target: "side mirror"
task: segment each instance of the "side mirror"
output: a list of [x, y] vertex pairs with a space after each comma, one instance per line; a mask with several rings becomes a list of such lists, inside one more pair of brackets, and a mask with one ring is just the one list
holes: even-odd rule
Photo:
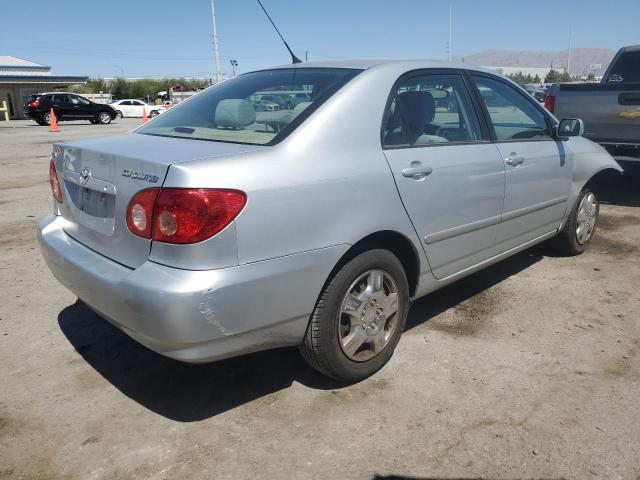
[[557, 131], [558, 137], [567, 137], [582, 136], [584, 133], [584, 122], [580, 119], [562, 119], [557, 127]]

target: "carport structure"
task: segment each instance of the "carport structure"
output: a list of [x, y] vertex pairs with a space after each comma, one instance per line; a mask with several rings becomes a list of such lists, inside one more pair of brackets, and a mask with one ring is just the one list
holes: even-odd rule
[[51, 74], [51, 67], [42, 65], [16, 57], [0, 55], [0, 104], [4, 99], [7, 103], [10, 119], [25, 119], [24, 104], [31, 95], [38, 93], [68, 88], [68, 86], [86, 83], [88, 76], [59, 76]]

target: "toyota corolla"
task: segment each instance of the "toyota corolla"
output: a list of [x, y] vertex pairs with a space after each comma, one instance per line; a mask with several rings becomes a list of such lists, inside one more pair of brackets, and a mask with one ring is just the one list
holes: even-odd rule
[[[582, 137], [583, 125], [579, 119], [557, 120], [517, 85], [486, 70], [416, 61], [387, 62], [354, 61], [296, 65], [251, 72], [213, 86], [127, 135], [55, 144], [50, 164], [53, 210], [38, 226], [43, 256], [56, 278], [96, 312], [141, 343], [166, 356], [186, 362], [205, 362], [270, 348], [297, 345], [312, 366], [335, 379], [354, 381], [372, 374], [389, 360], [401, 336], [411, 301], [540, 242], [551, 240], [558, 250], [570, 255], [582, 253], [595, 234], [599, 210], [596, 186], [601, 175], [620, 168], [602, 148]], [[257, 112], [251, 101], [258, 92], [303, 91], [309, 99], [290, 110]]]

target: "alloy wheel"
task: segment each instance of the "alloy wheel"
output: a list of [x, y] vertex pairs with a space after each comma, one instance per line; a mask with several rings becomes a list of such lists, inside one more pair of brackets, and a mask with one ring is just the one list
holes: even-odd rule
[[579, 205], [577, 213], [576, 236], [577, 242], [581, 245], [585, 244], [590, 239], [594, 232], [597, 220], [598, 208], [597, 200], [594, 194], [591, 192], [584, 196]]
[[361, 362], [367, 361], [378, 355], [388, 344], [398, 324], [398, 288], [393, 278], [383, 270], [370, 270], [359, 277], [353, 282], [343, 300], [339, 314], [338, 331], [338, 336], [343, 353], [351, 360]]

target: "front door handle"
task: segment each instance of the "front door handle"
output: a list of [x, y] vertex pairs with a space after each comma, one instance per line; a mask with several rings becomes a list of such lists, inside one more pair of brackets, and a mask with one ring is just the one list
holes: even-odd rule
[[503, 161], [508, 165], [516, 167], [524, 163], [525, 159], [523, 156], [519, 156], [514, 152], [512, 152], [509, 157], [508, 157]]
[[433, 168], [429, 166], [424, 166], [419, 163], [421, 162], [412, 162], [411, 167], [406, 168], [402, 170], [402, 176], [416, 180], [421, 180], [433, 172]]

